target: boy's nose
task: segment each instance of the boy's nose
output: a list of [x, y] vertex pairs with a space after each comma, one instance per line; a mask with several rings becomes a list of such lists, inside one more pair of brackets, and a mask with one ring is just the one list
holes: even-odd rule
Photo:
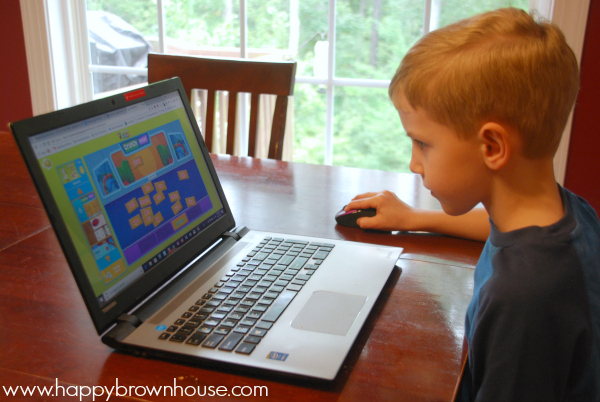
[[423, 171], [422, 166], [421, 164], [417, 162], [416, 158], [413, 156], [410, 161], [409, 167], [410, 171], [416, 174], [423, 176]]

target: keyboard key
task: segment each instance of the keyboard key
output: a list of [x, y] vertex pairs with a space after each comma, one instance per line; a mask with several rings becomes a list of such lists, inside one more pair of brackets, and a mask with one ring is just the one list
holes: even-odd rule
[[234, 328], [233, 332], [235, 332], [245, 334], [249, 331], [251, 327], [245, 326], [239, 326], [235, 328]]
[[258, 328], [254, 328], [249, 331], [249, 335], [253, 336], [264, 337], [265, 334], [266, 336], [267, 330]]
[[220, 324], [220, 320], [219, 320], [212, 318], [208, 318], [204, 323], [205, 326], [209, 326], [214, 327]]
[[234, 288], [228, 287], [223, 287], [219, 292], [219, 294], [231, 294], [234, 290]]
[[247, 354], [247, 355], [251, 354], [254, 349], [257, 346], [254, 344], [244, 342], [237, 348], [235, 352], [238, 353], [243, 354]]
[[273, 292], [277, 292], [278, 293], [284, 290], [284, 286], [274, 285], [269, 289], [269, 290]]
[[250, 318], [245, 318], [239, 323], [242, 325], [252, 326], [256, 323], [256, 319]]
[[301, 269], [304, 265], [309, 259], [305, 257], [297, 257], [289, 267], [289, 268], [296, 269]]
[[273, 303], [267, 312], [263, 317], [263, 321], [275, 322], [291, 302], [297, 293], [293, 291], [289, 290], [284, 290], [280, 295]]
[[188, 323], [187, 321], [186, 326], [191, 326], [195, 328], [197, 328], [202, 322], [202, 320], [200, 320], [192, 318], [193, 319], [188, 320]]
[[187, 337], [189, 335], [187, 335], [176, 333], [177, 334], [173, 334], [169, 339], [169, 341], [177, 342], [179, 343], [183, 343]]
[[328, 256], [329, 252], [327, 251], [322, 251], [322, 249], [315, 253], [313, 257], [314, 259], [318, 259], [322, 260], [326, 258]]
[[245, 314], [238, 312], [232, 312], [228, 317], [231, 319], [236, 320], [240, 320], [243, 316]]
[[253, 260], [260, 261], [264, 261], [269, 255], [269, 253], [265, 252], [258, 252], [253, 258]]
[[254, 310], [250, 311], [246, 317], [250, 319], [258, 319], [261, 317], [262, 313], [262, 312]]
[[273, 324], [272, 322], [260, 321], [257, 325], [256, 323], [256, 328], [268, 330], [273, 326]]
[[281, 265], [285, 265], [286, 266], [290, 264], [294, 259], [295, 258], [294, 256], [286, 255], [280, 259], [278, 263]]
[[211, 348], [215, 349], [222, 340], [223, 340], [224, 336], [225, 335], [215, 334], [211, 334], [202, 345], [204, 347]]
[[288, 285], [287, 290], [295, 291], [299, 291], [303, 288], [301, 287], [303, 286], [294, 284], [292, 285]]
[[196, 346], [200, 344], [206, 337], [207, 336], [206, 334], [198, 333], [194, 333], [193, 335], [189, 337], [185, 343], [188, 344]]
[[222, 320], [221, 326], [223, 327], [232, 328], [236, 326], [238, 320], [235, 320], [231, 318], [229, 318], [223, 321]]
[[258, 344], [262, 338], [261, 337], [251, 336], [247, 336], [244, 340], [244, 342], [246, 342], [254, 344]]
[[189, 326], [186, 325], [186, 326], [180, 328], [177, 332], [177, 334], [184, 335], [189, 335], [194, 332], [195, 327]]
[[258, 303], [260, 304], [271, 305], [273, 303], [273, 299], [271, 299], [263, 297]]
[[231, 333], [222, 343], [220, 347], [219, 345], [219, 350], [228, 351], [232, 351], [237, 345], [243, 337], [244, 335], [240, 333]]
[[193, 317], [194, 320], [198, 320], [200, 321], [205, 320], [208, 316], [208, 314], [206, 313], [196, 313]]
[[254, 312], [255, 311], [257, 311], [263, 313], [267, 310], [268, 306], [262, 304], [258, 304], [253, 307]]
[[225, 327], [221, 326], [213, 331], [213, 334], [227, 335], [230, 331], [230, 328]]
[[159, 337], [159, 339], [164, 340], [168, 339], [170, 335], [171, 334], [169, 334], [165, 332], [166, 333], [162, 333]]

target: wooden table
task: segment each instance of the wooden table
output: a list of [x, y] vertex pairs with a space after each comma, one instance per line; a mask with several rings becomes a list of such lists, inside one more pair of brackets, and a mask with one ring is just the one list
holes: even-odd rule
[[[137, 357], [117, 352], [102, 344], [95, 331], [42, 205], [11, 135], [0, 132], [0, 400], [4, 398], [4, 386], [62, 386], [58, 392], [71, 393], [87, 390], [71, 387], [116, 386], [161, 386], [183, 386], [268, 387], [268, 396], [273, 400], [395, 400], [450, 400], [460, 371], [465, 312], [472, 293], [474, 268], [482, 248], [482, 243], [431, 234], [377, 233], [335, 226], [333, 215], [355, 195], [362, 192], [389, 189], [413, 206], [439, 208], [438, 204], [422, 186], [420, 178], [414, 175], [213, 155], [213, 160], [238, 224], [254, 229], [405, 247], [397, 270], [389, 280], [335, 381], [328, 383], [283, 379], [211, 369]], [[140, 400], [163, 400], [167, 397], [134, 396]], [[111, 395], [110, 400], [132, 400]], [[75, 396], [64, 400], [77, 400]]]

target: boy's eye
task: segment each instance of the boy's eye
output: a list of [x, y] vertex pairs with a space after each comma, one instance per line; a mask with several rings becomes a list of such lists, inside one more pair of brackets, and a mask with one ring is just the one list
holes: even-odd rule
[[425, 147], [425, 143], [421, 141], [414, 139], [413, 138], [413, 142], [420, 148], [423, 149]]

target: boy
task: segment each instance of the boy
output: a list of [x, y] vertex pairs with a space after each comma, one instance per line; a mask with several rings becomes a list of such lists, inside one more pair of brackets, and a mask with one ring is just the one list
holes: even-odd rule
[[[433, 32], [421, 39], [404, 58], [390, 85], [389, 93], [412, 144], [411, 171], [422, 176], [424, 184], [441, 203], [444, 212], [421, 211], [409, 207], [390, 192], [362, 194], [356, 197], [345, 209], [377, 208], [377, 214], [371, 218], [360, 218], [359, 225], [363, 228], [394, 230], [425, 230], [487, 241], [475, 271], [474, 294], [466, 314], [465, 335], [468, 346], [468, 362], [460, 384], [459, 399], [484, 400], [600, 400], [600, 224], [594, 211], [586, 202], [558, 185], [554, 179], [553, 158], [578, 90], [578, 71], [576, 59], [560, 31], [550, 24], [536, 22], [522, 10], [503, 9], [473, 17]], [[472, 209], [481, 202], [486, 209]]]

